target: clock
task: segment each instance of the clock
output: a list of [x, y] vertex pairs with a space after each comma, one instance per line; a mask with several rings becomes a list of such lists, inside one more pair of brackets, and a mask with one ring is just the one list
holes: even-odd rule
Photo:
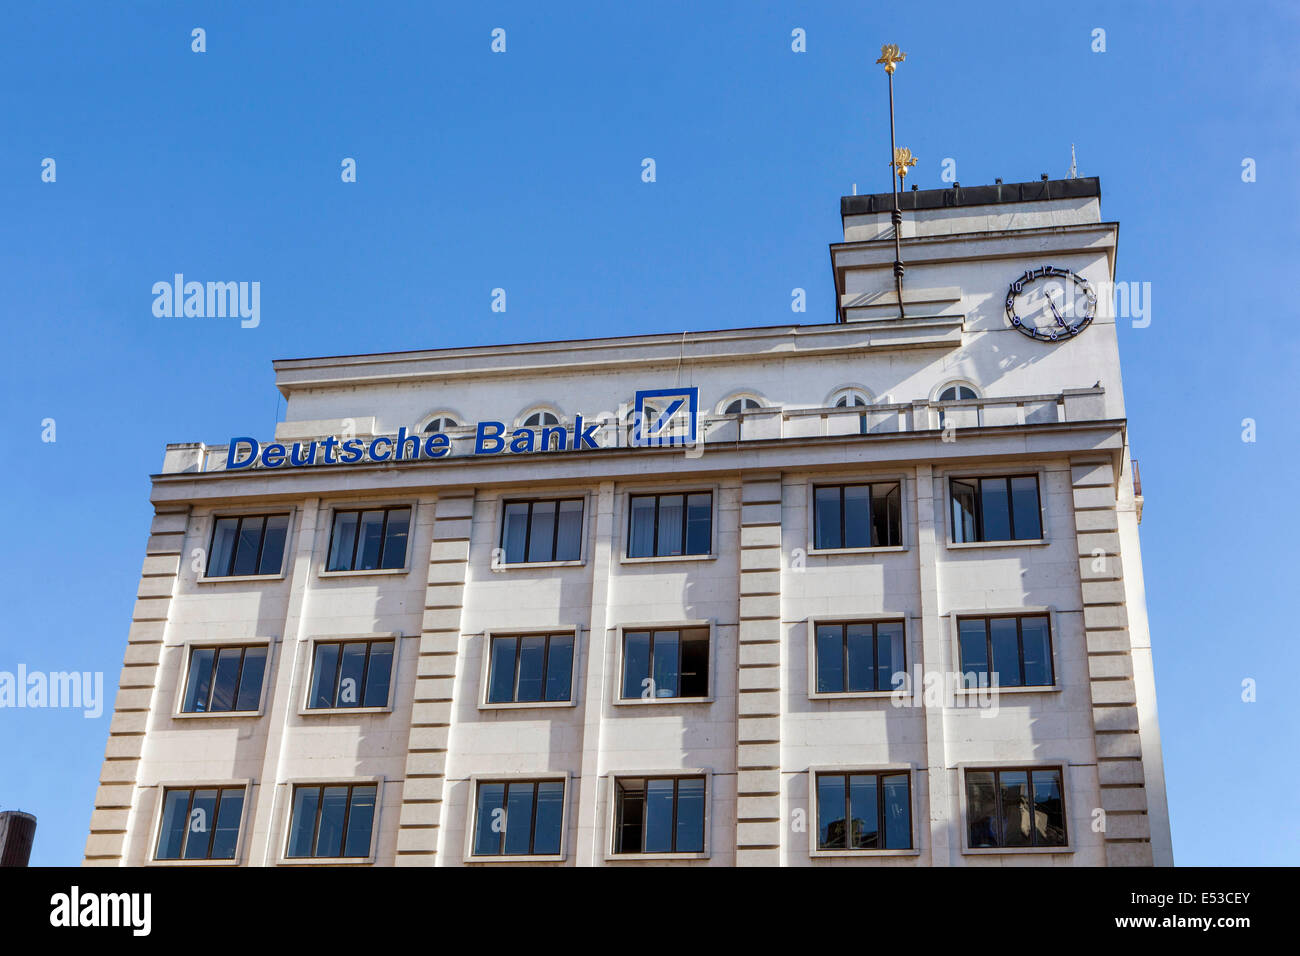
[[1076, 336], [1092, 322], [1096, 311], [1097, 295], [1083, 277], [1069, 270], [1052, 266], [1042, 266], [1028, 270], [1011, 283], [1006, 299], [1006, 312], [1012, 326], [1031, 338], [1041, 341], [1058, 341]]

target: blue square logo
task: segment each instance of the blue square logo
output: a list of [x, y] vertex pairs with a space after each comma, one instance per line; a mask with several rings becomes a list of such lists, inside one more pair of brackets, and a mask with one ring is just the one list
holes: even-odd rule
[[693, 445], [697, 442], [698, 387], [637, 390], [635, 394], [635, 407], [630, 441], [633, 446], [650, 447]]

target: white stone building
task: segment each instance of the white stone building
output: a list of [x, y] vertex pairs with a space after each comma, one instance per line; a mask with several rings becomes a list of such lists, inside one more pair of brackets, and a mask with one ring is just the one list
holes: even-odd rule
[[[455, 865], [508, 862], [559, 865], [1171, 865], [1172, 859], [1138, 532], [1142, 500], [1129, 450], [1111, 296], [1118, 224], [1103, 221], [1095, 178], [903, 193], [904, 315], [895, 296], [890, 194], [843, 198], [844, 241], [831, 245], [836, 322], [281, 361], [274, 368], [288, 410], [272, 441], [169, 445], [150, 497], [155, 509], [85, 859], [96, 865]], [[493, 452], [496, 424], [532, 450]]]

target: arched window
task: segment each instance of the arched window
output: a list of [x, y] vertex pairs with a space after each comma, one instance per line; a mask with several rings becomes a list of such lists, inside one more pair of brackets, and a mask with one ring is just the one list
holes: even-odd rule
[[[943, 387], [940, 391], [937, 398], [937, 402], [962, 401], [975, 399], [979, 397], [974, 388], [964, 383], [954, 382]], [[939, 428], [943, 429], [945, 425], [945, 409], [939, 408]]]
[[526, 416], [521, 423], [521, 427], [539, 428], [561, 424], [558, 416], [551, 411], [543, 410], [538, 410]]
[[[832, 394], [831, 406], [838, 408], [864, 408], [872, 404], [868, 396], [863, 390], [856, 388], [843, 388]], [[868, 416], [862, 412], [859, 417], [859, 434], [868, 434]]]
[[738, 414], [762, 407], [761, 403], [752, 397], [746, 396], [740, 396], [732, 400], [724, 405], [723, 414]]
[[461, 424], [449, 415], [437, 415], [430, 420], [423, 430], [425, 434], [441, 433], [453, 428], [457, 427]]
[[940, 393], [938, 397], [938, 401], [952, 401], [976, 399], [978, 396], [974, 389], [966, 385], [959, 383], [954, 383], [944, 388]]

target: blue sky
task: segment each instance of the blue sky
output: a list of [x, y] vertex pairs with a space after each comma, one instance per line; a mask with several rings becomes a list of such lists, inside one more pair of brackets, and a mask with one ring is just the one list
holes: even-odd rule
[[[921, 160], [909, 182], [939, 188], [942, 159], [953, 157], [963, 185], [1065, 176], [1074, 142], [1081, 174], [1101, 176], [1104, 218], [1122, 222], [1117, 279], [1152, 283], [1151, 326], [1121, 329], [1124, 385], [1146, 500], [1142, 539], [1176, 859], [1181, 864], [1281, 864], [1298, 860], [1296, 710], [1288, 687], [1300, 664], [1291, 606], [1300, 510], [1282, 494], [1297, 469], [1297, 309], [1287, 284], [1297, 247], [1300, 15], [1282, 3], [979, 4], [744, 3], [560, 4], [49, 3], [7, 7], [0, 30], [0, 280], [3, 284], [3, 482], [9, 543], [0, 559], [7, 591], [0, 669], [104, 671], [108, 709], [97, 721], [68, 710], [0, 710], [0, 806], [39, 814], [34, 864], [76, 864], [81, 858], [150, 517], [148, 475], [159, 470], [164, 443], [270, 434], [281, 408], [269, 365], [273, 358], [788, 323], [791, 287], [808, 290], [808, 322], [834, 319], [827, 244], [837, 238], [839, 195], [887, 190], [888, 120], [879, 44], [897, 41], [909, 55], [898, 74], [899, 137]], [[261, 282], [261, 324], [154, 318], [150, 287], [174, 274]], [[489, 311], [492, 288], [508, 289], [508, 312]], [[340, 182], [342, 158], [356, 158], [357, 183]], [[191, 28], [206, 29], [207, 53], [191, 53]], [[507, 53], [489, 51], [494, 27], [507, 30]], [[656, 159], [657, 183], [641, 183], [642, 158]], [[807, 31], [807, 53], [790, 51], [792, 29]], [[1256, 160], [1257, 182], [1242, 183], [1242, 158]], [[41, 182], [43, 158], [55, 158], [57, 182]], [[40, 441], [44, 418], [56, 419], [57, 442]], [[1242, 419], [1256, 420], [1257, 441], [1242, 442]], [[1093, 29], [1106, 30], [1106, 52], [1091, 51]], [[1257, 681], [1257, 701], [1241, 701], [1244, 679]]]

